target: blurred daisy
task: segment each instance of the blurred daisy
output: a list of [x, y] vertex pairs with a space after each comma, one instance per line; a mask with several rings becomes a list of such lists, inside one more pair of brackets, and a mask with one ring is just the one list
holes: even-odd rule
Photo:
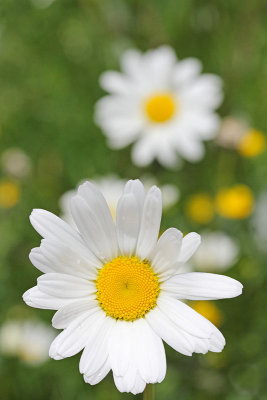
[[83, 350], [80, 362], [80, 371], [87, 383], [96, 384], [112, 370], [116, 386], [122, 392], [141, 393], [148, 383], [162, 382], [166, 372], [166, 360], [162, 339], [180, 353], [190, 356], [193, 352], [204, 353], [209, 351], [220, 352], [225, 344], [225, 338], [215, 326], [179, 299], [203, 300], [235, 297], [241, 294], [242, 286], [238, 281], [225, 276], [196, 272], [179, 275], [179, 269], [192, 255], [200, 243], [200, 236], [194, 232], [183, 237], [181, 232], [173, 228], [166, 230], [158, 240], [162, 209], [161, 192], [155, 185], [146, 193], [140, 180], [127, 182], [116, 209], [116, 226], [113, 221], [106, 201], [97, 187], [88, 182], [81, 185], [72, 200], [71, 209], [79, 233], [54, 215], [44, 210], [34, 210], [30, 218], [32, 224], [43, 238], [40, 247], [32, 250], [30, 257], [33, 264], [44, 274], [38, 278], [37, 285], [23, 294], [24, 302], [33, 307], [58, 310], [52, 319], [54, 328], [63, 329], [51, 345], [50, 356], [57, 360], [72, 356]]
[[[109, 209], [115, 222], [116, 216], [116, 210], [118, 201], [122, 194], [126, 181], [114, 175], [109, 175], [96, 180], [93, 181], [93, 182], [103, 194], [107, 202]], [[163, 210], [166, 210], [173, 206], [179, 199], [179, 191], [177, 187], [171, 184], [167, 184], [162, 186], [162, 202]], [[76, 194], [76, 190], [70, 190], [62, 195], [59, 201], [60, 207], [62, 211], [61, 218], [73, 226], [75, 226], [71, 213], [71, 207], [70, 205], [72, 197]], [[148, 176], [143, 179], [142, 180], [146, 189], [154, 184], [156, 184], [155, 180], [151, 177]]]
[[225, 218], [234, 219], [241, 219], [246, 218], [251, 215], [254, 207], [254, 198], [253, 194], [251, 190], [248, 186], [241, 184], [237, 184], [230, 187], [221, 188], [217, 193], [215, 199], [216, 205], [216, 209], [219, 215]]
[[213, 139], [219, 126], [219, 120], [214, 111], [222, 102], [221, 78], [211, 74], [201, 74], [201, 64], [198, 59], [190, 58], [178, 62], [173, 49], [165, 45], [154, 50], [150, 50], [143, 54], [134, 50], [128, 50], [121, 56], [121, 65], [122, 73], [111, 71], [106, 72], [100, 76], [100, 85], [111, 94], [101, 99], [96, 105], [95, 119], [108, 138], [110, 146], [114, 148], [122, 148], [135, 141], [132, 153], [133, 162], [140, 166], [146, 166], [156, 158], [163, 166], [172, 167], [177, 164], [179, 156], [193, 162], [200, 160], [204, 154], [203, 140]]
[[32, 365], [39, 365], [48, 359], [48, 354], [49, 348], [56, 335], [53, 329], [40, 322], [32, 321], [9, 320], [3, 324], [0, 330], [0, 351], [7, 356], [17, 356], [26, 363]]
[[18, 148], [9, 148], [2, 153], [1, 158], [1, 163], [3, 168], [6, 173], [14, 176], [18, 178], [22, 178], [26, 176], [30, 173], [31, 169], [31, 161], [30, 159], [25, 152]]
[[249, 127], [249, 126], [245, 121], [232, 117], [227, 117], [222, 120], [220, 129], [216, 140], [219, 145], [223, 147], [236, 149], [238, 153], [244, 157], [251, 158], [260, 155], [266, 148], [266, 138], [264, 134], [260, 131]]
[[225, 233], [220, 231], [215, 231], [213, 232], [205, 232], [201, 235], [202, 239], [202, 243], [198, 250], [192, 258], [192, 263], [195, 270], [211, 272], [215, 272], [227, 270], [229, 268], [237, 261], [237, 257], [239, 252], [239, 248], [236, 242], [229, 236]]

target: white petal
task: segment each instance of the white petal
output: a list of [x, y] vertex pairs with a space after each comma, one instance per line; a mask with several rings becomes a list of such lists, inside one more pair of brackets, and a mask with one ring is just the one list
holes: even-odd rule
[[146, 319], [156, 334], [160, 337], [170, 346], [177, 351], [184, 355], [191, 356], [193, 351], [193, 347], [184, 336], [179, 329], [178, 330], [175, 326], [164, 313], [160, 311], [160, 309], [156, 307], [153, 310], [146, 314]]
[[100, 86], [107, 91], [110, 92], [116, 93], [128, 96], [133, 92], [135, 88], [134, 83], [121, 73], [114, 71], [107, 71], [100, 76]]
[[23, 295], [23, 299], [26, 304], [30, 306], [35, 308], [46, 309], [57, 310], [73, 301], [73, 299], [66, 298], [62, 298], [55, 296], [51, 296], [41, 291], [40, 290], [37, 286], [34, 287], [26, 291]]
[[93, 374], [89, 375], [84, 375], [84, 378], [85, 382], [90, 384], [91, 385], [95, 385], [97, 384], [104, 379], [109, 372], [110, 370], [110, 365], [108, 359], [107, 359], [103, 365], [102, 365], [98, 371]]
[[175, 325], [189, 333], [202, 338], [207, 338], [210, 336], [211, 328], [211, 323], [206, 319], [190, 307], [184, 303], [171, 297], [163, 296], [158, 297], [158, 305], [159, 309], [167, 315], [175, 324]]
[[194, 58], [188, 58], [178, 62], [174, 68], [173, 75], [173, 84], [179, 88], [185, 85], [197, 76], [201, 71], [202, 66], [199, 60]]
[[153, 331], [145, 319], [141, 318], [133, 322], [134, 327], [133, 336], [133, 347], [135, 350], [135, 356], [138, 368], [138, 371], [142, 379], [147, 383], [153, 383], [160, 382], [164, 379], [166, 372], [166, 361], [165, 352], [161, 338]]
[[193, 105], [196, 105], [202, 108], [214, 109], [218, 107], [221, 103], [223, 98], [222, 89], [222, 80], [218, 76], [210, 74], [203, 74], [196, 79], [189, 85], [184, 88], [182, 95], [184, 101], [189, 102]]
[[30, 216], [30, 220], [32, 224], [35, 229], [42, 237], [58, 241], [72, 248], [80, 254], [91, 259], [91, 257], [95, 258], [86, 247], [79, 233], [65, 222], [53, 214], [45, 210], [39, 209], [34, 209]]
[[[72, 211], [73, 217], [87, 244], [90, 249], [98, 258], [104, 262], [112, 259], [117, 256], [118, 249], [115, 226], [112, 220], [106, 221], [106, 227], [103, 219], [104, 213], [102, 215], [100, 210], [97, 211], [89, 207], [85, 200], [80, 195], [76, 195], [72, 200]], [[111, 220], [112, 218], [108, 209]]]
[[[121, 392], [131, 392], [135, 394], [143, 391], [146, 383], [152, 383], [161, 382], [164, 378], [166, 371], [166, 361], [164, 348], [161, 340], [153, 331], [144, 319], [140, 319], [133, 322], [120, 322], [112, 332], [109, 347], [110, 360], [114, 375], [114, 380], [117, 387]], [[122, 342], [122, 348], [119, 347]]]
[[76, 252], [70, 247], [63, 244], [57, 241], [49, 239], [43, 239], [39, 248], [33, 248], [29, 256], [32, 263], [40, 270], [45, 273], [54, 272], [73, 275], [89, 279], [94, 279], [97, 272], [97, 268], [101, 268], [102, 264], [92, 253], [90, 259]]
[[89, 377], [97, 373], [97, 371], [101, 370], [108, 358], [108, 352], [107, 348], [108, 340], [109, 333], [115, 323], [114, 319], [108, 317], [103, 313], [97, 313], [94, 321], [89, 332], [85, 348], [81, 357], [79, 366], [80, 372]]
[[137, 244], [136, 255], [142, 259], [148, 257], [151, 252], [156, 244], [158, 238], [161, 219], [162, 209], [162, 203], [161, 192], [156, 186], [152, 186], [147, 195], [145, 199], [139, 235]]
[[201, 239], [200, 235], [194, 232], [191, 232], [184, 237], [182, 241], [182, 245], [179, 257], [179, 262], [184, 263], [188, 261], [195, 252], [199, 246], [201, 242]]
[[118, 376], [122, 376], [125, 375], [128, 369], [129, 365], [132, 361], [132, 341], [133, 323], [131, 322], [117, 320], [115, 325], [114, 325], [109, 337], [108, 348], [110, 364], [114, 374]]
[[51, 296], [66, 298], [71, 299], [76, 299], [84, 297], [88, 297], [96, 292], [95, 284], [84, 279], [70, 275], [54, 273], [49, 273], [41, 276], [37, 279], [38, 287], [41, 291]]
[[99, 310], [99, 303], [95, 300], [86, 298], [84, 299], [77, 300], [60, 308], [55, 314], [52, 320], [52, 326], [57, 329], [63, 329], [67, 328], [74, 319], [92, 309]]
[[161, 281], [166, 279], [175, 273], [177, 273], [178, 263], [178, 259], [182, 243], [183, 234], [178, 230], [174, 228], [170, 228], [163, 233], [159, 239], [153, 252], [151, 256], [152, 264], [155, 273], [159, 274], [159, 280]]
[[116, 215], [117, 219], [117, 229], [118, 241], [121, 253], [125, 255], [131, 256], [135, 251], [139, 231], [144, 199], [144, 188], [142, 183], [138, 180], [127, 182], [125, 187], [124, 192], [118, 203]]
[[208, 273], [193, 272], [191, 273], [179, 274], [172, 277], [166, 281], [161, 285], [161, 289], [173, 294], [178, 298], [182, 299], [197, 300], [213, 300], [225, 298], [230, 298], [238, 296], [242, 293], [242, 284], [234, 279], [226, 276]]
[[50, 357], [58, 360], [63, 358], [70, 357], [76, 354], [82, 350], [85, 346], [88, 339], [88, 333], [94, 324], [96, 313], [97, 315], [101, 314], [93, 310], [91, 310], [79, 316], [62, 332], [58, 335], [51, 345], [49, 352]]
[[132, 149], [132, 159], [135, 165], [142, 167], [144, 167], [150, 164], [156, 156], [157, 152], [157, 148], [155, 148], [151, 142], [150, 137], [148, 137], [144, 136], [136, 142]]

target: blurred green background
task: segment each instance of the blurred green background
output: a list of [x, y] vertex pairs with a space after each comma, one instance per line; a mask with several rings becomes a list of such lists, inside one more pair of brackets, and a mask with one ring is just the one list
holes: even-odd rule
[[[156, 163], [143, 170], [132, 165], [129, 148], [118, 151], [109, 151], [104, 137], [93, 121], [94, 104], [103, 94], [98, 83], [98, 76], [106, 69], [119, 69], [119, 55], [130, 46], [146, 50], [165, 43], [174, 47], [179, 58], [196, 57], [202, 61], [205, 72], [216, 73], [223, 78], [225, 99], [219, 111], [221, 116], [233, 115], [244, 116], [253, 127], [266, 132], [266, 103], [267, 75], [266, 71], [267, 45], [266, 5], [264, 0], [245, 1], [229, 0], [151, 0], [143, 1], [102, 0], [0, 0], [0, 156], [8, 149], [16, 147], [24, 151], [31, 161], [31, 171], [24, 177], [11, 177], [1, 163], [0, 182], [12, 182], [20, 192], [19, 199], [14, 206], [0, 208], [0, 322], [16, 318], [35, 318], [50, 323], [53, 311], [31, 309], [24, 305], [21, 297], [23, 292], [34, 285], [39, 272], [27, 260], [30, 249], [39, 245], [40, 238], [30, 225], [28, 217], [33, 208], [43, 208], [59, 214], [59, 198], [66, 191], [74, 188], [81, 179], [116, 173], [122, 178], [136, 178], [147, 172], [155, 176], [159, 184], [171, 183], [179, 187], [181, 193], [179, 203], [164, 214], [162, 228], [173, 226], [185, 232], [202, 230], [203, 226], [188, 218], [185, 212], [188, 197], [197, 192], [206, 192], [213, 196], [220, 187], [237, 183], [246, 184], [252, 189], [255, 199], [267, 188], [267, 162], [266, 153], [251, 159], [243, 158], [232, 150], [221, 148], [213, 142], [206, 144], [206, 157], [196, 165], [185, 162], [181, 170], [175, 171], [165, 170]], [[221, 354], [196, 355], [185, 357], [167, 348], [168, 369], [166, 378], [156, 389], [156, 399], [234, 400], [267, 399], [266, 371], [267, 367], [266, 318], [267, 286], [266, 253], [258, 248], [251, 219], [229, 220], [216, 215], [204, 228], [223, 230], [239, 240], [241, 256], [237, 264], [226, 273], [244, 283], [244, 294], [236, 299], [220, 301], [216, 303], [224, 317], [220, 328], [226, 338], [227, 346]], [[85, 384], [78, 370], [79, 355], [62, 361], [49, 360], [39, 366], [29, 366], [19, 358], [0, 354], [0, 400], [35, 399], [70, 400], [135, 398], [118, 392], [110, 376], [94, 387]]]

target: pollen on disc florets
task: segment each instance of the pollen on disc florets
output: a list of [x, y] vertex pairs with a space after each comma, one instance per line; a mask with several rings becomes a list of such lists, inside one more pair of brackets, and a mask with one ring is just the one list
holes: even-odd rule
[[97, 293], [96, 293], [98, 302], [107, 315], [116, 319], [132, 321], [142, 317], [148, 312], [155, 307], [158, 295], [160, 290], [158, 278], [152, 269], [148, 260], [141, 261], [138, 257], [130, 257], [120, 256], [105, 264], [99, 272], [96, 282]]

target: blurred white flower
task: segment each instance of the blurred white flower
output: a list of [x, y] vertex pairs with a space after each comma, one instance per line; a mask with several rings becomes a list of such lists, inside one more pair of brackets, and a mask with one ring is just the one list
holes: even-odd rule
[[256, 242], [258, 246], [261, 251], [267, 252], [267, 245], [266, 247], [267, 241], [267, 191], [263, 191], [256, 202], [254, 212], [252, 219], [252, 222], [254, 230], [254, 234]]
[[237, 281], [226, 276], [196, 272], [180, 274], [179, 269], [194, 254], [200, 243], [200, 237], [195, 231], [184, 236], [175, 228], [168, 229], [159, 237], [162, 208], [161, 190], [153, 185], [147, 193], [139, 180], [130, 180], [126, 184], [117, 205], [115, 225], [105, 199], [97, 187], [88, 181], [80, 185], [71, 202], [71, 210], [78, 230], [72, 228], [62, 220], [46, 210], [33, 210], [30, 219], [33, 226], [43, 238], [40, 247], [32, 249], [29, 260], [43, 273], [37, 280], [37, 285], [24, 293], [23, 299], [31, 307], [58, 310], [51, 321], [54, 327], [63, 330], [52, 343], [48, 354], [56, 360], [72, 356], [83, 350], [79, 366], [86, 382], [93, 385], [98, 383], [112, 370], [115, 383], [119, 391], [137, 394], [143, 391], [147, 383], [162, 382], [166, 373], [166, 357], [162, 340], [182, 354], [190, 356], [194, 353], [221, 352], [225, 344], [225, 339], [219, 330], [209, 321], [193, 310], [179, 299], [202, 300], [236, 297], [242, 293], [242, 285]]
[[18, 148], [9, 148], [3, 152], [1, 156], [1, 163], [2, 167], [7, 174], [14, 176], [18, 178], [22, 178], [26, 176], [30, 173], [31, 169], [31, 161], [28, 155], [22, 150]]
[[193, 269], [201, 271], [214, 272], [227, 270], [229, 268], [237, 261], [239, 251], [239, 247], [236, 242], [229, 236], [225, 233], [221, 231], [215, 231], [213, 232], [204, 232], [201, 234], [202, 242], [200, 247], [191, 260], [192, 262]]
[[49, 348], [55, 336], [55, 331], [41, 322], [37, 322], [32, 320], [27, 321], [11, 320], [6, 322], [1, 326], [0, 333], [0, 351], [7, 356], [16, 356], [23, 360], [26, 363], [32, 365], [37, 365], [42, 363], [48, 359], [48, 354]]
[[213, 112], [221, 103], [223, 97], [221, 88], [222, 84], [220, 77], [210, 74], [201, 74], [201, 62], [193, 57], [178, 62], [173, 49], [167, 46], [163, 46], [154, 50], [150, 50], [143, 54], [134, 50], [128, 50], [121, 56], [121, 65], [122, 73], [111, 71], [103, 73], [100, 78], [100, 85], [111, 94], [99, 100], [96, 105], [95, 118], [97, 124], [101, 127], [108, 138], [110, 146], [114, 148], [122, 148], [135, 141], [132, 153], [133, 161], [140, 166], [146, 166], [156, 158], [163, 166], [170, 167], [177, 165], [180, 156], [192, 162], [200, 160], [204, 154], [203, 141], [211, 139], [216, 135], [219, 124], [219, 117]]
[[[115, 220], [116, 214], [116, 210], [118, 201], [122, 194], [126, 181], [126, 180], [121, 179], [115, 175], [109, 175], [95, 180], [93, 182], [103, 194], [106, 200], [110, 210], [113, 220]], [[162, 185], [162, 202], [163, 210], [166, 210], [173, 206], [179, 199], [179, 189], [175, 186], [170, 184]], [[63, 194], [59, 200], [59, 204], [62, 212], [60, 217], [71, 225], [75, 226], [71, 213], [70, 204], [72, 197], [76, 194], [76, 190], [70, 190]], [[145, 176], [147, 177], [141, 178], [146, 189], [147, 189], [157, 183], [155, 179], [150, 176]]]

